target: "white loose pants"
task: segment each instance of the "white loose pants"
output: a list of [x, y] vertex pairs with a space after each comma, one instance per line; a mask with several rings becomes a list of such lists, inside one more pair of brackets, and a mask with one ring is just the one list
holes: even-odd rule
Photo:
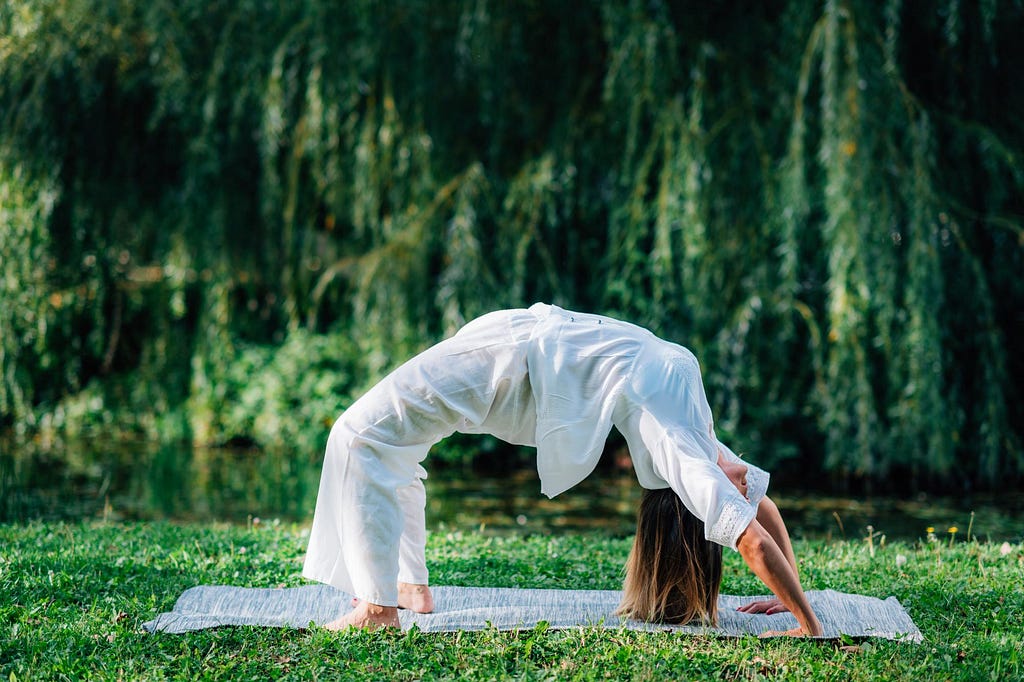
[[[366, 475], [366, 460], [373, 454], [352, 453], [342, 437], [344, 429], [333, 430], [329, 439], [304, 570], [305, 576], [334, 586], [375, 604], [397, 607], [397, 582], [428, 584], [429, 576], [425, 561], [425, 489], [420, 474], [406, 485], [395, 486], [393, 481], [381, 481], [379, 477]], [[393, 544], [398, 537], [396, 563]], [[371, 519], [361, 518], [365, 512]]]
[[336, 421], [329, 436], [303, 575], [330, 584], [369, 602], [386, 606], [397, 606], [397, 583], [427, 584], [428, 573], [425, 561], [425, 471], [421, 464], [432, 445], [455, 431], [490, 433], [509, 442], [530, 445], [535, 434], [536, 412], [527, 372], [526, 346], [538, 316], [525, 310], [494, 312], [470, 323], [458, 333], [405, 363], [361, 397]]

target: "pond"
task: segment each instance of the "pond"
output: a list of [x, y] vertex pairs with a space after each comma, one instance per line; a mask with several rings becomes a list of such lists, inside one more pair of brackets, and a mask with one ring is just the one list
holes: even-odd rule
[[[32, 443], [16, 447], [0, 442], [0, 522], [89, 519], [248, 523], [256, 519], [309, 523], [318, 489], [322, 453], [285, 453], [277, 451], [193, 448], [187, 445], [108, 441], [96, 442], [81, 441], [55, 444]], [[519, 532], [597, 531], [623, 537], [633, 532], [635, 511], [642, 492], [630, 471], [603, 461], [594, 475], [570, 491], [550, 500], [541, 495], [537, 475], [531, 468], [485, 474], [466, 467], [433, 465], [426, 483], [428, 495], [427, 522], [432, 529], [470, 529], [496, 533]], [[967, 500], [935, 497], [849, 499], [773, 487], [771, 491], [795, 537], [866, 538], [869, 527], [890, 539], [915, 540], [926, 537], [929, 526], [940, 536], [955, 525], [964, 538], [968, 528], [980, 539], [1019, 541], [1024, 533], [1024, 495], [1018, 493]]]

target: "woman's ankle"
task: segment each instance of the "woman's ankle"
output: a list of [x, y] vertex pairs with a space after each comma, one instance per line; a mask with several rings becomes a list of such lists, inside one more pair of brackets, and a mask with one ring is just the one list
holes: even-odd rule
[[398, 582], [398, 597], [399, 607], [403, 608], [419, 613], [428, 613], [433, 611], [434, 605], [433, 598], [428, 585]]

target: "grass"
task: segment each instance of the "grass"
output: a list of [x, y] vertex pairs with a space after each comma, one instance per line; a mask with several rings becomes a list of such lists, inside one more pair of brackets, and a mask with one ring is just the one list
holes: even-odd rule
[[[246, 680], [283, 679], [497, 679], [934, 680], [1011, 680], [1024, 678], [1024, 594], [1020, 592], [1024, 547], [941, 537], [903, 544], [856, 541], [797, 542], [805, 587], [898, 597], [920, 626], [926, 641], [919, 645], [878, 640], [857, 643], [715, 638], [593, 629], [550, 631], [541, 626], [520, 632], [429, 634], [420, 631], [376, 633], [232, 627], [181, 635], [152, 635], [141, 632], [141, 623], [170, 608], [183, 589], [200, 583], [260, 586], [301, 585], [299, 573], [305, 545], [304, 528], [260, 523], [249, 528], [216, 525], [32, 523], [0, 526], [0, 680], [75, 679], [171, 679]], [[427, 549], [435, 584], [584, 588], [618, 588], [629, 540], [590, 535], [496, 537], [478, 533], [440, 533], [433, 533]], [[734, 552], [727, 552], [723, 592], [758, 595], [763, 589]]]

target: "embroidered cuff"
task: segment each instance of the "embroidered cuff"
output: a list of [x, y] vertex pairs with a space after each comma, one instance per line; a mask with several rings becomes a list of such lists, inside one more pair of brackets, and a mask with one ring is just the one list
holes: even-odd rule
[[769, 483], [770, 477], [769, 473], [747, 462], [746, 463], [748, 467], [747, 476], [747, 495], [752, 505], [756, 508], [760, 501], [765, 496]]
[[710, 541], [735, 550], [738, 538], [756, 516], [756, 508], [744, 502], [739, 502], [731, 498], [725, 500], [714, 525], [705, 527], [706, 538]]

